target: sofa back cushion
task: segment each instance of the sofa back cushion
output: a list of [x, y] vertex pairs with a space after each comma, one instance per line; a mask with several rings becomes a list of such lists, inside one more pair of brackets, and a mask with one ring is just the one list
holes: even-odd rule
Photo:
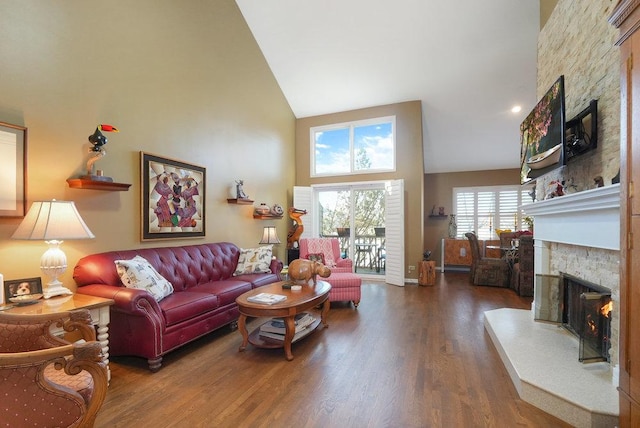
[[79, 287], [91, 284], [105, 284], [123, 286], [115, 266], [115, 260], [129, 260], [139, 255], [143, 257], [157, 270], [159, 274], [170, 282], [176, 292], [185, 290], [202, 283], [231, 278], [238, 262], [240, 250], [234, 243], [222, 242], [187, 246], [150, 248], [106, 252], [87, 256], [80, 259], [74, 269], [73, 277]]

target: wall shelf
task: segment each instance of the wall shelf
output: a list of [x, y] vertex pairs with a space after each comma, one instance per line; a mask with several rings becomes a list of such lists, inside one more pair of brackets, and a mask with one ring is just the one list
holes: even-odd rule
[[255, 202], [252, 200], [248, 199], [228, 198], [227, 201], [230, 204], [249, 205], [251, 205]]
[[282, 219], [283, 217], [283, 215], [268, 215], [270, 214], [265, 215], [255, 214], [254, 212], [253, 217], [255, 219], [267, 220], [274, 219]]
[[433, 218], [442, 219], [448, 218], [449, 216], [445, 214], [443, 215], [436, 215], [433, 214], [429, 215], [429, 218]]
[[100, 181], [85, 179], [77, 178], [79, 179], [68, 179], [66, 180], [70, 188], [81, 189], [87, 189], [109, 191], [128, 191], [131, 184], [119, 183], [107, 181]]

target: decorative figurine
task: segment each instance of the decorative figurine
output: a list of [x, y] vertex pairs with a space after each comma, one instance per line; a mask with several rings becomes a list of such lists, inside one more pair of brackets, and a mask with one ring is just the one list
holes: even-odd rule
[[304, 281], [307, 285], [311, 278], [314, 286], [317, 282], [316, 276], [318, 275], [323, 278], [328, 278], [331, 274], [331, 270], [323, 264], [317, 261], [313, 261], [305, 259], [294, 259], [289, 265], [288, 274], [291, 279], [295, 281]]
[[564, 195], [564, 187], [562, 183], [558, 180], [554, 180], [549, 183], [547, 187], [547, 192], [544, 199], [550, 199], [555, 197], [559, 197]]
[[287, 249], [296, 248], [299, 246], [299, 239], [305, 229], [302, 223], [301, 216], [305, 215], [307, 212], [306, 210], [302, 210], [291, 207], [288, 211], [290, 217], [294, 223], [288, 234], [287, 241]]
[[95, 163], [100, 159], [106, 155], [106, 151], [102, 148], [108, 141], [107, 139], [101, 131], [110, 132], [120, 132], [117, 128], [111, 125], [105, 124], [99, 124], [93, 134], [88, 137], [88, 141], [94, 146], [89, 150], [90, 155], [86, 166], [88, 175], [81, 177], [96, 181], [105, 181], [112, 182], [113, 178], [102, 176], [101, 173], [95, 174], [93, 168]]
[[244, 192], [243, 187], [243, 180], [237, 180], [235, 181], [236, 185], [236, 191], [237, 199], [249, 199], [249, 196]]

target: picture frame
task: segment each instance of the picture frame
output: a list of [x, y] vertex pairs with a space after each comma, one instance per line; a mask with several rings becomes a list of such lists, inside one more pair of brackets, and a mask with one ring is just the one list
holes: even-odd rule
[[142, 241], [184, 238], [199, 238], [205, 236], [206, 228], [205, 203], [206, 187], [206, 168], [196, 165], [140, 151], [141, 167], [141, 183]]
[[[29, 278], [10, 280], [5, 280], [3, 294], [5, 303], [9, 302], [11, 297], [18, 294], [40, 294], [43, 292], [41, 278], [39, 277], [35, 277], [33, 278]], [[18, 287], [22, 284], [27, 284], [29, 293], [18, 293]]]
[[27, 129], [26, 127], [0, 122], [0, 179], [3, 184], [3, 190], [0, 194], [0, 217], [6, 217], [21, 218], [25, 216], [26, 210], [26, 192], [27, 184], [26, 180], [27, 162]]

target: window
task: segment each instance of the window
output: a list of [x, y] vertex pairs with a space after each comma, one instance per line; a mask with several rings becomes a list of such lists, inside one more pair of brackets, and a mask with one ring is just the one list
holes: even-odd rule
[[386, 117], [311, 128], [311, 176], [327, 176], [395, 171], [395, 117]]
[[457, 238], [464, 238], [466, 232], [475, 231], [480, 240], [499, 239], [494, 230], [499, 229], [522, 230], [522, 214], [518, 208], [523, 203], [524, 197], [529, 194], [520, 186], [491, 186], [487, 187], [453, 188], [454, 211], [456, 215], [457, 229]]

